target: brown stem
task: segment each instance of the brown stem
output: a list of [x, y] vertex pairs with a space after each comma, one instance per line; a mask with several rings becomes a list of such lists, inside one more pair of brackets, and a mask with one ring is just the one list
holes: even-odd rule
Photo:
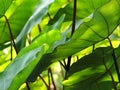
[[52, 20], [51, 15], [50, 17], [49, 11], [47, 14], [50, 20]]
[[9, 31], [10, 35], [10, 38], [13, 44], [15, 50], [18, 55], [18, 52], [14, 39], [10, 25], [10, 24], [6, 16], [4, 14], [4, 17], [8, 26]]
[[95, 48], [95, 44], [93, 44], [92, 52], [94, 52]]
[[[104, 56], [103, 59], [103, 63], [107, 72], [108, 72], [112, 80], [113, 85], [114, 89], [114, 90], [118, 90], [117, 89], [114, 78], [110, 69], [108, 69], [104, 59]], [[104, 52], [103, 53], [104, 55]]]
[[72, 56], [70, 56], [69, 55], [68, 60], [66, 68], [66, 71], [69, 71], [71, 63], [71, 60]]
[[29, 84], [30, 83], [26, 82], [27, 90], [30, 90]]
[[49, 68], [48, 70], [48, 82], [49, 90], [50, 90], [50, 79]]
[[[76, 14], [77, 2], [78, 1], [74, 0], [74, 5], [73, 12], [73, 16], [72, 27], [71, 38], [75, 30], [76, 18]], [[72, 56], [69, 56], [68, 59], [67, 68], [66, 66], [66, 70], [67, 72], [70, 68], [71, 60]]]
[[76, 2], [77, 4], [76, 0], [74, 0], [74, 4], [73, 13], [73, 18], [72, 25], [72, 29], [71, 36], [72, 36], [75, 30], [76, 18], [76, 10], [77, 6]]
[[51, 74], [52, 83], [54, 87], [54, 90], [57, 90], [56, 87], [53, 76], [51, 68], [49, 68], [50, 76]]
[[119, 82], [120, 82], [120, 74], [119, 67], [117, 61], [117, 60], [113, 46], [111, 41], [109, 37], [108, 36], [108, 40], [110, 44], [110, 45], [112, 48], [112, 52], [113, 50], [112, 55], [114, 61], [115, 67], [117, 74]]
[[38, 23], [38, 29], [40, 33], [42, 31], [40, 25]]
[[[15, 50], [18, 55], [18, 51], [14, 40], [14, 37], [12, 33], [12, 30], [10, 26], [9, 20], [7, 19], [7, 17], [4, 15], [4, 17], [8, 26], [9, 32], [10, 33], [11, 44], [13, 44], [13, 46]], [[30, 88], [28, 82], [26, 82], [27, 89], [30, 90]], [[11, 49], [11, 53], [12, 53], [12, 49]], [[11, 54], [11, 57], [12, 57], [12, 54]], [[12, 48], [12, 47], [11, 47]]]
[[39, 76], [40, 78], [43, 82], [47, 88], [49, 90], [50, 90], [49, 87], [46, 82], [40, 74]]
[[12, 62], [12, 55], [13, 57], [12, 51], [13, 53], [12, 44], [12, 40], [11, 42], [11, 46], [10, 44], [11, 48], [11, 51], [10, 49], [11, 53], [11, 57], [10, 59]]
[[60, 61], [59, 62], [60, 64], [65, 70], [66, 66]]
[[28, 42], [30, 45], [32, 41], [31, 40], [31, 34], [29, 33], [27, 36]]

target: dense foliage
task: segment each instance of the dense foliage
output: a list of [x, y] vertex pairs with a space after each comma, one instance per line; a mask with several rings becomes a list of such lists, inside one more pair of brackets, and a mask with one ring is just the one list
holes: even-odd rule
[[120, 90], [120, 48], [119, 44], [120, 36], [120, 0], [0, 0], [0, 73], [0, 90], [36, 90], [98, 90]]

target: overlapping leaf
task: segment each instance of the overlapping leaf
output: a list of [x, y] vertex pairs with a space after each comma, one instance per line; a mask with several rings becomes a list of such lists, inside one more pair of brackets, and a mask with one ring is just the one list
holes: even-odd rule
[[[59, 29], [65, 16], [63, 15], [56, 23], [48, 28], [49, 30], [50, 28], [49, 32], [47, 29], [47, 32], [39, 35], [31, 44], [31, 45], [21, 50], [19, 54], [17, 56], [15, 60], [5, 69], [3, 73], [0, 74], [0, 87], [1, 89], [3, 86], [3, 90], [10, 89], [8, 90], [13, 90], [13, 89], [17, 90], [21, 84], [25, 82], [25, 81], [28, 77], [39, 61], [42, 55], [45, 53], [51, 52], [54, 47], [53, 47], [56, 42], [56, 41], [61, 40], [61, 36], [62, 37], [60, 32]], [[54, 35], [54, 39], [53, 37]], [[54, 30], [55, 29], [57, 30]], [[12, 74], [9, 74], [10, 73]], [[7, 81], [8, 80], [10, 81]]]
[[34, 25], [36, 25], [40, 23], [42, 19], [42, 18], [47, 12], [49, 4], [50, 4], [55, 0], [46, 0], [48, 1], [41, 0], [40, 4], [39, 5], [33, 14], [32, 16], [31, 14], [31, 16], [23, 28], [21, 32], [18, 36], [16, 40], [16, 42], [19, 42], [24, 36], [30, 32]]
[[[67, 78], [63, 83], [65, 86], [65, 90], [77, 90], [75, 89], [83, 90], [81, 89], [90, 90], [98, 90], [99, 87], [99, 90], [104, 90], [108, 89], [111, 90], [116, 84], [117, 81], [113, 81], [114, 73], [113, 75], [112, 70], [115, 71], [116, 71], [114, 67], [114, 61], [112, 55], [113, 52], [111, 47], [107, 47], [105, 48], [100, 48], [96, 49], [93, 53], [86, 56], [85, 56], [71, 66], [70, 71], [69, 70], [67, 77], [65, 78]], [[115, 49], [116, 56], [118, 56], [120, 55], [118, 52], [120, 48], [120, 47], [119, 47]], [[118, 59], [120, 57], [116, 58]], [[114, 70], [112, 69], [114, 68]]]
[[[8, 18], [8, 21], [10, 25], [10, 27], [12, 31], [14, 38], [16, 38], [16, 37], [21, 31], [21, 30], [25, 32], [28, 32], [30, 30], [28, 29], [29, 25], [36, 23], [39, 23], [34, 20], [39, 20], [37, 21], [41, 20], [41, 19], [46, 13], [48, 5], [54, 1], [52, 0], [48, 1], [47, 3], [45, 2], [47, 1], [42, 0], [38, 1], [38, 0], [31, 1], [27, 0], [16, 0], [14, 1], [13, 2], [5, 13], [4, 15]], [[10, 36], [9, 32], [8, 23], [7, 24], [4, 18], [4, 16], [0, 18], [0, 43], [3, 44], [5, 42], [10, 40]], [[27, 21], [30, 23], [27, 23], [27, 27], [26, 25], [24, 28], [23, 27], [26, 23]], [[34, 10], [35, 10], [34, 14], [32, 15], [34, 16], [31, 16]], [[5, 2], [9, 2], [5, 0], [4, 0]], [[46, 3], [44, 6], [44, 2]], [[26, 29], [26, 30], [23, 30], [21, 29], [25, 29]], [[5, 4], [0, 3], [3, 5]], [[4, 6], [7, 8], [6, 6], [8, 5]], [[2, 0], [0, 0], [2, 1], [4, 1]], [[36, 10], [35, 9], [36, 7]], [[43, 12], [40, 12], [41, 11]], [[41, 15], [43, 16], [40, 16]], [[27, 31], [26, 31], [27, 30], [29, 30]]]
[[[103, 5], [109, 1], [110, 0], [93, 0], [95, 1], [91, 0], [77, 0], [77, 8], [76, 15], [76, 19], [79, 19], [77, 20], [85, 18], [95, 11], [95, 10]], [[69, 3], [63, 8], [63, 7], [59, 9], [59, 10], [54, 17], [49, 23], [51, 24], [58, 19], [61, 15], [65, 13], [66, 15], [65, 21], [72, 21], [73, 16], [72, 18], [73, 14], [73, 1], [74, 1], [74, 0]]]
[[96, 11], [94, 14], [94, 15], [91, 21], [82, 23], [79, 27], [75, 32], [73, 35], [72, 39], [65, 43], [66, 44], [60, 45], [53, 51], [53, 53], [48, 54], [44, 55], [36, 67], [36, 69], [40, 68], [39, 72], [35, 72], [36, 74], [36, 76], [35, 77], [44, 70], [52, 63], [63, 58], [70, 56], [80, 51], [81, 50], [82, 50], [98, 42], [105, 39], [106, 38], [111, 34], [120, 23], [120, 7], [119, 0], [111, 0], [111, 1], [98, 9]]
[[9, 0], [0, 0], [0, 17], [2, 17], [5, 13], [6, 11], [12, 3], [14, 1], [12, 0], [7, 1]]

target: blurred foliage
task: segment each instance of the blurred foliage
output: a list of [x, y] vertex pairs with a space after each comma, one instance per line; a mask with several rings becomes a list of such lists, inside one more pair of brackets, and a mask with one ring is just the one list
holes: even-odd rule
[[[120, 86], [119, 84], [120, 80], [119, 70], [120, 68], [120, 52], [119, 54], [120, 48], [120, 13], [120, 0], [77, 0], [76, 16], [75, 31], [71, 38], [71, 36], [73, 21], [73, 17], [75, 8], [74, 6], [75, 0], [1, 0], [0, 3], [0, 90], [28, 90], [29, 88], [32, 90], [79, 90], [114, 90], [119, 90]], [[66, 68], [70, 55], [71, 59], [70, 69], [68, 71]], [[118, 66], [118, 73], [116, 67], [116, 66]]]

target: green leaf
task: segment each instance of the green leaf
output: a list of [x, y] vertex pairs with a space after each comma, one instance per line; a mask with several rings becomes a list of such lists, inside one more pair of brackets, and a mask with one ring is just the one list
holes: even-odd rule
[[[50, 63], [51, 65], [52, 63], [67, 57], [72, 55], [92, 45], [103, 40], [109, 36], [115, 29], [120, 23], [120, 5], [117, 0], [111, 0], [111, 1], [95, 11], [93, 18], [89, 22], [85, 22], [80, 25], [78, 29], [74, 32], [73, 36], [70, 40], [65, 43], [61, 45], [58, 45], [52, 53], [46, 54], [42, 57], [40, 61], [36, 67], [39, 68], [40, 68], [38, 73], [37, 71], [36, 75], [38, 75], [44, 70], [49, 67]], [[38, 76], [33, 76], [36, 77]]]
[[[34, 67], [34, 64], [36, 64], [36, 56], [37, 58], [39, 53], [39, 58], [38, 57], [37, 61], [39, 61], [39, 59], [45, 52], [45, 46], [42, 47], [36, 48], [35, 49], [30, 51], [26, 54], [22, 55], [24, 56], [18, 57], [20, 56], [16, 57], [16, 58], [4, 71], [4, 72], [0, 74], [0, 88], [2, 88], [4, 90], [9, 90], [7, 89], [12, 90], [17, 90], [17, 87], [18, 89], [20, 85], [25, 81], [27, 77], [30, 73]], [[27, 69], [27, 71], [25, 74], [24, 69]], [[32, 62], [34, 61], [34, 62], [33, 64], [29, 64]], [[18, 81], [17, 83], [16, 80], [16, 77]], [[21, 77], [24, 76], [24, 78]], [[10, 84], [12, 84], [13, 82], [13, 85]], [[29, 65], [29, 69], [28, 67]], [[22, 72], [22, 76], [21, 74]], [[19, 75], [20, 73], [20, 77]], [[15, 83], [16, 82], [16, 84]]]
[[[15, 38], [19, 33], [26, 22], [30, 16], [33, 12], [34, 9], [38, 2], [37, 0], [29, 2], [31, 1], [28, 0], [14, 0], [13, 2], [5, 13], [5, 15], [7, 18], [10, 25], [11, 30], [14, 37]], [[10, 41], [10, 37], [8, 25], [7, 21], [6, 21], [4, 16], [0, 18], [0, 44], [3, 44], [5, 42]], [[27, 13], [24, 12], [29, 12]], [[26, 6], [27, 5], [29, 6]]]
[[[95, 11], [95, 10], [103, 5], [109, 1], [110, 0], [94, 0], [96, 1], [90, 0], [77, 0], [77, 8], [76, 15], [76, 19], [79, 19], [77, 20], [85, 18]], [[52, 20], [50, 20], [49, 24], [51, 24], [55, 22], [62, 14], [66, 14], [65, 21], [72, 21], [73, 11], [73, 4], [74, 0], [69, 3], [64, 7], [60, 8], [58, 12], [56, 14]]]
[[13, 0], [8, 0], [10, 1], [6, 0], [0, 0], [0, 18], [3, 16], [11, 4], [12, 4]]
[[[10, 25], [11, 31], [12, 29], [12, 33], [15, 39], [17, 36], [21, 31], [23, 29], [25, 29], [26, 25], [24, 28], [23, 27], [26, 23], [26, 22], [30, 20], [30, 22], [28, 24], [30, 25], [29, 27], [31, 27], [31, 25], [30, 24], [34, 23], [36, 22], [31, 22], [32, 19], [33, 21], [37, 19], [41, 20], [38, 17], [39, 14], [40, 15], [44, 14], [45, 16], [46, 11], [44, 12], [39, 13], [39, 10], [47, 8], [47, 6], [45, 7], [43, 7], [44, 5], [44, 3], [42, 3], [46, 1], [42, 0], [39, 1], [37, 0], [32, 1], [26, 0], [16, 0], [14, 1], [13, 2], [5, 13], [5, 15], [7, 18]], [[10, 36], [9, 32], [8, 23], [7, 24], [4, 16], [0, 18], [0, 44], [3, 44], [5, 42], [10, 41]], [[49, 2], [54, 1], [52, 0], [50, 1], [47, 3], [45, 5], [50, 4]], [[34, 19], [31, 15], [35, 16], [35, 17]], [[41, 19], [42, 17], [43, 16], [39, 16]], [[26, 29], [25, 32], [27, 32]], [[5, 1], [7, 0], [3, 0]]]
[[[49, 4], [50, 4], [55, 0], [50, 0], [44, 1], [46, 0], [41, 0], [40, 4], [38, 5], [36, 9], [27, 22], [20, 33], [16, 39], [16, 43], [18, 43], [22, 38], [23, 37], [31, 31], [33, 27], [34, 26], [40, 23], [42, 19], [42, 18], [47, 12]], [[47, 3], [46, 4], [46, 2], [47, 2]]]
[[[63, 82], [65, 89], [66, 90], [77, 90], [75, 89], [83, 90], [81, 89], [90, 90], [104, 90], [108, 89], [111, 90], [113, 87], [113, 83], [116, 84], [117, 81], [113, 82], [111, 77], [111, 75], [114, 76], [112, 75], [114, 74], [110, 74], [113, 67], [115, 72], [115, 68], [113, 66], [114, 64], [112, 54], [113, 52], [111, 47], [107, 47], [105, 48], [99, 48], [97, 49], [92, 53], [86, 56], [85, 56], [79, 60], [71, 66], [70, 71], [69, 71], [65, 81]], [[116, 49], [117, 51], [120, 49]]]
[[[61, 40], [61, 34], [59, 30], [55, 30], [54, 31], [54, 28], [58, 29], [60, 24], [61, 26], [63, 19], [64, 19], [64, 15], [59, 19], [61, 20], [54, 25], [50, 27], [52, 28], [50, 29], [53, 29], [53, 30], [52, 30], [48, 31], [48, 32], [41, 35], [34, 40], [36, 41], [34, 41], [27, 47], [22, 49], [19, 53], [16, 58], [3, 72], [3, 73], [0, 74], [0, 85], [1, 83], [0, 89], [3, 85], [4, 86], [3, 90], [5, 90], [9, 88], [9, 90], [13, 90], [13, 89], [17, 90], [21, 84], [25, 82], [25, 81], [31, 73], [32, 71], [35, 67], [44, 53], [46, 53], [51, 52], [54, 47], [53, 47], [56, 42], [56, 41]], [[9, 82], [6, 81], [9, 79]], [[9, 73], [11, 72], [11, 74], [7, 74]], [[54, 35], [54, 39], [53, 37]], [[61, 21], [61, 24], [60, 23]]]
[[[48, 53], [52, 52], [58, 43], [62, 43], [64, 40], [62, 38], [62, 34], [60, 32], [60, 26], [61, 26], [64, 19], [65, 15], [62, 15], [58, 21], [53, 25], [48, 27], [47, 28], [43, 34], [40, 33], [40, 35], [37, 35], [39, 36], [34, 39], [36, 40], [33, 40], [34, 48], [37, 41], [40, 41], [38, 42], [40, 46], [42, 44], [44, 43], [47, 43], [49, 46], [49, 48], [46, 53]], [[29, 78], [28, 77], [28, 81], [33, 81], [37, 78], [35, 77], [33, 77], [39, 75], [36, 73], [40, 72], [37, 70], [40, 68], [36, 67], [35, 67], [33, 72], [31, 74]], [[26, 52], [26, 50], [23, 51]], [[53, 37], [54, 35], [54, 39]], [[30, 50], [29, 48], [28, 50]], [[22, 52], [21, 53], [22, 55]]]

